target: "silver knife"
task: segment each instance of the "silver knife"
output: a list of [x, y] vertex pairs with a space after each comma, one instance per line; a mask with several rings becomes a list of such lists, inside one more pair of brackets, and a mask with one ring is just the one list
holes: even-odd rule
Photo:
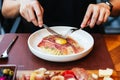
[[45, 24], [43, 24], [43, 27], [47, 29], [51, 34], [61, 36], [59, 37], [66, 38], [64, 36], [56, 32], [49, 27]]

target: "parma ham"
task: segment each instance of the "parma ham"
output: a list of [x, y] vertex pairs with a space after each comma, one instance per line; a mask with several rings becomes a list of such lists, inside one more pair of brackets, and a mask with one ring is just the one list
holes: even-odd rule
[[69, 37], [68, 37], [65, 39], [57, 35], [50, 35], [48, 36], [43, 38], [41, 42], [40, 40], [40, 44], [39, 42], [38, 47], [44, 51], [46, 51], [48, 53], [56, 55], [64, 55], [75, 54], [80, 52], [84, 50], [85, 49], [81, 47], [76, 41]]

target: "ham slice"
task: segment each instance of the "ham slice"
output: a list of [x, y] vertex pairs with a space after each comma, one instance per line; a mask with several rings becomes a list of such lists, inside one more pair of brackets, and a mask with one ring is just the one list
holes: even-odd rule
[[78, 80], [94, 80], [96, 79], [92, 78], [92, 76], [83, 68], [73, 68], [72, 70], [77, 79]]
[[[71, 38], [69, 37], [65, 39], [62, 39], [67, 42], [63, 42], [65, 44], [61, 44], [56, 42], [56, 40], [61, 39], [61, 37], [56, 35], [50, 35], [44, 38], [43, 39], [38, 45], [38, 47], [47, 51], [48, 49], [49, 51], [47, 52], [49, 52], [56, 55], [66, 55], [71, 54], [78, 53], [84, 49], [82, 48], [81, 48], [77, 42]], [[62, 43], [62, 40], [61, 42]]]

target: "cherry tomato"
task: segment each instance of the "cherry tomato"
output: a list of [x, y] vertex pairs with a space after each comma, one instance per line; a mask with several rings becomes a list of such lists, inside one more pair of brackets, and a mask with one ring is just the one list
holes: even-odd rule
[[62, 74], [65, 78], [66, 80], [70, 78], [75, 78], [75, 77], [74, 73], [70, 70], [67, 70], [62, 73]]
[[62, 73], [63, 76], [69, 74], [74, 75], [74, 74], [72, 70], [67, 70]]

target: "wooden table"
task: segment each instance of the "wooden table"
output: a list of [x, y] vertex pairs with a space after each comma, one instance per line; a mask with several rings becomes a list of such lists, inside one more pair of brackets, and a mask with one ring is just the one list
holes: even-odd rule
[[119, 71], [120, 71], [120, 34], [112, 35], [114, 34], [110, 35], [112, 34], [108, 35], [104, 35], [105, 41], [109, 52], [113, 61], [113, 63], [115, 67], [116, 70]]
[[[120, 71], [120, 34], [112, 34], [114, 35], [108, 34], [110, 35], [104, 35], [104, 38], [109, 52], [113, 61], [113, 63], [115, 67], [116, 70], [119, 71]], [[0, 41], [4, 36], [5, 35], [0, 35]]]

